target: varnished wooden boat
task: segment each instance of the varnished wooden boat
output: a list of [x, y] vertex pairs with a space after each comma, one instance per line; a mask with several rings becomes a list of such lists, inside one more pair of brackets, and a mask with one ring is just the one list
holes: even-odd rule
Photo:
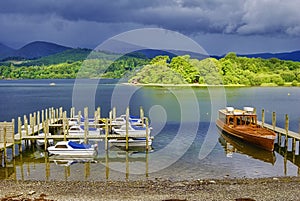
[[269, 163], [273, 165], [275, 164], [276, 158], [274, 152], [268, 151], [238, 138], [231, 135], [229, 135], [223, 131], [220, 131], [219, 134], [220, 134], [219, 141], [220, 143], [223, 147], [226, 154], [226, 155], [231, 156], [234, 152], [236, 153], [243, 154], [255, 159], [261, 160], [261, 161]]
[[274, 151], [274, 142], [276, 138], [276, 133], [272, 131], [262, 127], [257, 124], [257, 115], [254, 113], [253, 108], [245, 107], [244, 110], [235, 109], [231, 107], [227, 107], [226, 109], [219, 110], [219, 117], [216, 123], [217, 127], [228, 134], [234, 136], [268, 151]]

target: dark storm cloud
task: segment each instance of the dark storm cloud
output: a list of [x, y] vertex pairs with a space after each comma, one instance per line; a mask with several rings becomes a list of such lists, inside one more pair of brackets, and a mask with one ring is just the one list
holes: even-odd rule
[[248, 35], [256, 34], [261, 35], [276, 35], [280, 34], [294, 36], [300, 36], [300, 12], [297, 10], [300, 6], [298, 0], [289, 0], [285, 1], [279, 0], [185, 0], [167, 0], [163, 1], [157, 0], [146, 1], [138, 0], [84, 0], [50, 0], [46, 1], [36, 0], [29, 0], [25, 3], [21, 0], [11, 0], [6, 2], [0, 1], [0, 10], [1, 14], [12, 15], [16, 15], [34, 18], [43, 18], [43, 16], [50, 16], [69, 21], [91, 21], [99, 23], [130, 23], [150, 26], [154, 26], [179, 31], [187, 34], [206, 33], [218, 33]]

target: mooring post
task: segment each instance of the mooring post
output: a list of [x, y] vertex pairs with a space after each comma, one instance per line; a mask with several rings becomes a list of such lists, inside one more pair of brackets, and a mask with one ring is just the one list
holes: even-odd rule
[[146, 120], [146, 150], [150, 149], [149, 148], [149, 125], [148, 118], [144, 119]]
[[35, 133], [35, 127], [37, 123], [37, 116], [35, 111], [33, 114], [33, 133]]
[[45, 119], [44, 116], [44, 110], [42, 110], [41, 117], [42, 129], [43, 127], [43, 123]]
[[264, 127], [265, 117], [265, 111], [266, 110], [262, 109], [262, 127]]
[[62, 119], [63, 117], [63, 108], [61, 106], [59, 109], [59, 119]]
[[19, 152], [22, 152], [22, 122], [21, 117], [18, 117], [18, 132], [20, 137]]
[[285, 116], [285, 132], [286, 130], [285, 137], [285, 146], [287, 150], [288, 148], [288, 138], [289, 124], [289, 118], [287, 113]]
[[[6, 167], [7, 160], [7, 156], [6, 143], [6, 139], [7, 141], [6, 136], [6, 124], [3, 129], [4, 134], [3, 137], [4, 142], [3, 140], [4, 144], [4, 163]], [[5, 121], [4, 123], [6, 123]]]
[[101, 119], [101, 109], [102, 108], [98, 107], [97, 108], [98, 119]]
[[110, 111], [109, 114], [109, 123], [110, 121], [109, 127], [109, 131], [111, 134], [112, 130], [112, 111]]
[[29, 122], [31, 130], [30, 136], [31, 135], [33, 135], [33, 124], [32, 115], [30, 112], [29, 117]]
[[39, 133], [40, 127], [40, 111], [38, 111], [37, 114], [37, 130]]
[[128, 134], [129, 126], [129, 107], [127, 107], [126, 112], [126, 151], [128, 151], [129, 147], [129, 142], [128, 144], [129, 138]]
[[80, 126], [81, 122], [81, 111], [78, 111], [78, 123]]
[[296, 149], [296, 138], [293, 138], [292, 147], [292, 151], [294, 155], [295, 153], [295, 149], [296, 151], [295, 147]]
[[24, 115], [24, 123], [25, 131], [25, 135], [28, 136], [29, 135], [28, 126], [28, 121], [26, 115]]
[[94, 111], [94, 127], [97, 128], [98, 121], [97, 116], [98, 118], [97, 111], [98, 110]]
[[84, 142], [87, 143], [87, 136], [89, 131], [88, 118], [88, 107], [85, 107], [84, 110]]
[[117, 119], [116, 118], [116, 107], [113, 107], [113, 120]]
[[55, 122], [57, 122], [60, 117], [59, 109], [57, 107], [55, 111], [56, 111], [56, 117], [54, 121]]
[[108, 131], [109, 133], [108, 128], [108, 118], [106, 118], [105, 123], [105, 149], [107, 152], [108, 148]]
[[66, 110], [63, 114], [63, 129], [64, 137], [64, 141], [66, 141], [66, 135], [68, 131], [69, 127], [68, 129], [68, 123], [66, 115]]
[[48, 123], [46, 120], [45, 124], [44, 137], [44, 150], [47, 151], [47, 144], [48, 140], [47, 142], [47, 137], [49, 133], [49, 130]]
[[15, 130], [15, 119], [12, 119], [11, 125], [12, 123], [11, 127], [12, 125], [12, 134], [11, 132], [12, 136], [10, 137], [11, 139], [10, 143], [11, 141], [13, 143], [12, 148], [13, 146], [12, 151], [13, 158], [14, 158], [16, 154], [15, 153], [15, 142], [14, 138]]
[[142, 106], [140, 106], [140, 117], [142, 125], [143, 128], [144, 126], [144, 112]]
[[48, 119], [48, 109], [45, 109], [45, 116], [44, 120], [47, 121]]

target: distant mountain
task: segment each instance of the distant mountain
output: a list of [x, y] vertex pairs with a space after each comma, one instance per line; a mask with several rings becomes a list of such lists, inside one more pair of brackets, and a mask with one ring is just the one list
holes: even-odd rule
[[287, 60], [296, 61], [300, 61], [300, 51], [293, 51], [293, 52], [275, 53], [266, 53], [248, 54], [239, 54], [236, 56], [242, 56], [250, 58], [262, 58], [264, 59], [277, 58], [281, 60]]
[[30, 43], [19, 49], [15, 51], [14, 56], [28, 59], [31, 59], [43, 57], [58, 53], [72, 48], [59, 45], [52, 43], [40, 41], [36, 41], [31, 43]]
[[15, 50], [5, 45], [0, 43], [0, 59], [5, 58], [11, 56], [14, 52]]
[[17, 50], [15, 50], [4, 45], [0, 44], [0, 59], [4, 60], [17, 59], [15, 60], [28, 59], [32, 59], [39, 58], [43, 57], [62, 52], [73, 48], [67, 47], [53, 43], [46, 42], [40, 41], [36, 41], [31, 43], [30, 43]]
[[22, 66], [49, 65], [53, 64], [57, 64], [67, 62], [73, 62], [85, 60], [88, 56], [92, 50], [88, 49], [85, 49], [78, 48], [74, 49], [68, 49], [62, 52], [57, 53], [42, 57], [37, 59], [31, 60], [26, 61], [20, 64]]

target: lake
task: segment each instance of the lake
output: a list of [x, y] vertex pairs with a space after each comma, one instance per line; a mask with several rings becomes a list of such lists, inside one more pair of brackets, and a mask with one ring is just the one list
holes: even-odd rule
[[[300, 90], [296, 87], [168, 87], [142, 87], [119, 84], [117, 80], [87, 80], [0, 80], [0, 121], [9, 121], [14, 118], [52, 107], [57, 108], [62, 107], [69, 112], [71, 107], [75, 106], [77, 110], [82, 110], [84, 106], [89, 106], [91, 116], [96, 107], [101, 106], [101, 117], [107, 117], [112, 107], [116, 106], [118, 115], [124, 114], [126, 106], [130, 106], [130, 114], [139, 115], [140, 105], [144, 109], [145, 115], [149, 117], [154, 138], [152, 150], [148, 152], [137, 150], [126, 152], [112, 146], [108, 152], [104, 152], [104, 142], [98, 142], [98, 156], [91, 160], [82, 159], [62, 160], [46, 157], [43, 151], [32, 146], [14, 159], [10, 159], [9, 163], [4, 167], [0, 167], [0, 178], [4, 179], [37, 180], [87, 180], [91, 181], [110, 180], [118, 180], [153, 179], [158, 178], [175, 180], [192, 179], [235, 177], [263, 177], [294, 176], [299, 174], [300, 159], [298, 155], [292, 156], [277, 147], [274, 153], [266, 152], [239, 141], [225, 138], [220, 135], [214, 123], [217, 110], [225, 106], [232, 106], [238, 108], [249, 106], [255, 107], [260, 118], [261, 110], [265, 110], [267, 124], [271, 122], [271, 116], [273, 111], [277, 113], [277, 126], [284, 127], [284, 116], [288, 113], [290, 121], [290, 130], [298, 131], [300, 112]], [[56, 83], [52, 87], [50, 83]]]

